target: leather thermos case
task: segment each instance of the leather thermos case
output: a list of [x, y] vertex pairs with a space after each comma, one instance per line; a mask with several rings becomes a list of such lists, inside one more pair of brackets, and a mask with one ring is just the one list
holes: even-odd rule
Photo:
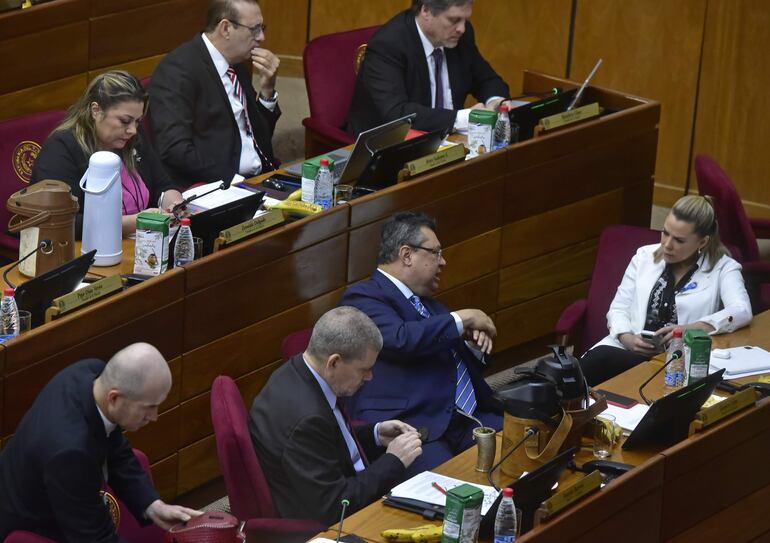
[[75, 217], [79, 209], [78, 201], [71, 193], [70, 185], [61, 181], [51, 180], [43, 180], [12, 194], [5, 205], [12, 215], [8, 225], [9, 232], [20, 234], [19, 258], [22, 258], [34, 250], [44, 240], [50, 240], [51, 245], [42, 249], [19, 265], [19, 270], [22, 274], [33, 277], [46, 272], [74, 259], [75, 255]]

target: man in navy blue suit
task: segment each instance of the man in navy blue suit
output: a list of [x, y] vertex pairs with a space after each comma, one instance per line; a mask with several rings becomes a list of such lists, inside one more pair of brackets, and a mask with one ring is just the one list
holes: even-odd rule
[[369, 280], [349, 287], [339, 304], [359, 308], [374, 321], [383, 336], [383, 346], [374, 376], [349, 402], [352, 416], [371, 423], [396, 418], [418, 428], [428, 427], [429, 441], [423, 445], [423, 454], [409, 467], [408, 474], [414, 474], [442, 463], [473, 444], [472, 429], [477, 425], [469, 416], [477, 417], [486, 425], [500, 430], [502, 422], [491, 397], [492, 393], [481, 374], [496, 334], [494, 323], [482, 310], [462, 309], [451, 313], [431, 296], [438, 287], [441, 272], [445, 264], [434, 221], [425, 215], [408, 212], [396, 214], [384, 224], [378, 258], [378, 268]]

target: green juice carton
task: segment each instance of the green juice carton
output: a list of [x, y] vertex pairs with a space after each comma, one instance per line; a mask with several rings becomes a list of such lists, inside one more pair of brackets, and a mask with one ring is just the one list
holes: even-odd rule
[[301, 201], [309, 203], [314, 203], [315, 197], [315, 181], [320, 165], [320, 158], [326, 158], [329, 162], [329, 169], [336, 183], [337, 177], [334, 166], [334, 159], [324, 155], [320, 155], [304, 161], [302, 166], [301, 193]]
[[472, 155], [479, 155], [492, 151], [494, 129], [498, 115], [494, 111], [479, 109], [472, 109], [469, 115], [468, 147]]
[[134, 263], [134, 273], [149, 275], [159, 275], [167, 270], [169, 254], [169, 227], [170, 217], [160, 213], [142, 212], [137, 215], [136, 224], [135, 254]]
[[483, 492], [478, 488], [469, 484], [464, 484], [447, 491], [443, 528], [442, 543], [476, 543], [478, 539], [481, 516], [481, 509], [483, 498]]
[[708, 375], [711, 349], [711, 337], [707, 332], [697, 329], [686, 329], [684, 335], [684, 355], [687, 380], [688, 385], [706, 377]]

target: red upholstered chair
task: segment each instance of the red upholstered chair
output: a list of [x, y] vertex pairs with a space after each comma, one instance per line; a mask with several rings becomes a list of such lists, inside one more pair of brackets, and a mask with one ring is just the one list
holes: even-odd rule
[[62, 110], [58, 110], [31, 114], [0, 122], [0, 253], [15, 260], [18, 255], [18, 239], [6, 232], [10, 216], [5, 204], [9, 196], [15, 192], [24, 188], [29, 183], [33, 165], [43, 143], [50, 133], [61, 122], [66, 112]]
[[241, 520], [247, 522], [246, 529], [269, 535], [276, 540], [292, 534], [299, 536], [298, 540], [307, 540], [313, 534], [326, 530], [327, 527], [315, 521], [300, 519], [284, 519], [279, 517], [273, 502], [267, 482], [253, 446], [248, 427], [248, 417], [243, 399], [237, 386], [230, 377], [221, 375], [214, 380], [211, 391], [211, 412], [216, 441], [219, 464], [223, 475], [232, 514]]
[[720, 235], [724, 243], [737, 248], [737, 252], [733, 250], [734, 257], [741, 262], [755, 313], [770, 309], [770, 262], [761, 260], [756, 238], [770, 239], [770, 219], [752, 219], [747, 216], [738, 192], [730, 179], [714, 159], [707, 155], [698, 155], [695, 160], [695, 170], [700, 194], [713, 197], [715, 211], [719, 226]]
[[308, 328], [294, 332], [285, 337], [282, 343], [281, 348], [282, 356], [286, 361], [295, 355], [304, 352], [308, 345], [312, 332], [312, 328]]
[[[142, 526], [135, 518], [118, 497], [118, 501], [120, 509], [120, 525], [118, 531], [121, 537], [130, 543], [163, 543], [166, 532], [154, 525]], [[27, 531], [15, 531], [7, 536], [4, 543], [53, 543], [53, 540]], [[134, 453], [145, 471], [151, 476], [150, 466], [147, 456], [141, 451], [137, 449], [133, 449]]]
[[608, 333], [606, 314], [619, 286], [626, 268], [638, 248], [644, 245], [660, 242], [660, 232], [646, 228], [624, 225], [615, 225], [605, 228], [600, 238], [594, 269], [589, 287], [588, 298], [575, 301], [562, 312], [555, 329], [557, 335], [562, 336], [562, 344], [574, 344], [576, 357], [581, 355]]
[[352, 100], [357, 75], [356, 64], [359, 47], [367, 42], [379, 27], [375, 26], [318, 37], [307, 44], [303, 54], [304, 73], [311, 116], [302, 120], [305, 127], [305, 155], [311, 157], [347, 145], [354, 143], [354, 138], [343, 129]]

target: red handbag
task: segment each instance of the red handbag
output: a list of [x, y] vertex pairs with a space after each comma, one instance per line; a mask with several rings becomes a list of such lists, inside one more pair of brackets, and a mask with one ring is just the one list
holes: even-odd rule
[[165, 537], [165, 543], [245, 543], [244, 523], [239, 523], [238, 519], [230, 514], [222, 512], [205, 512], [205, 513], [188, 521], [177, 524], [168, 531]]

